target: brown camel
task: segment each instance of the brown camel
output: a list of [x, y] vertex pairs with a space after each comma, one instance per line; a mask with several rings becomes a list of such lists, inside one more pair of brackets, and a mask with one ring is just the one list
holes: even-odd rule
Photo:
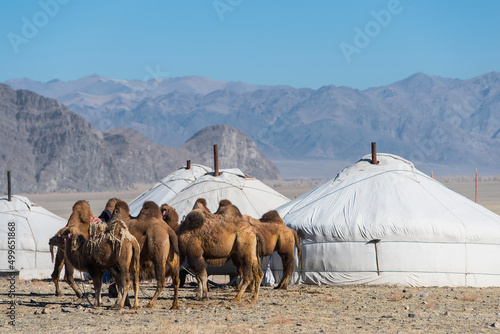
[[242, 276], [242, 284], [233, 301], [239, 301], [247, 287], [253, 280], [255, 283], [255, 290], [251, 301], [256, 301], [263, 274], [259, 264], [257, 253], [257, 241], [258, 237], [250, 226], [239, 222], [242, 218], [241, 214], [230, 215], [229, 212], [239, 213], [238, 208], [226, 208], [227, 215], [214, 215], [208, 210], [205, 199], [197, 199], [192, 211], [187, 215], [177, 231], [179, 238], [179, 246], [182, 262], [186, 256], [188, 263], [195, 274], [198, 282], [197, 300], [208, 300], [207, 274], [206, 265], [219, 266], [234, 258], [238, 258]]
[[138, 309], [139, 262], [140, 252], [139, 245], [135, 237], [130, 234], [124, 222], [116, 220], [108, 227], [107, 223], [97, 222], [91, 226], [90, 236], [87, 240], [79, 229], [73, 226], [63, 228], [61, 235], [65, 241], [65, 259], [72, 264], [74, 268], [88, 272], [93, 281], [95, 293], [96, 307], [102, 306], [101, 290], [102, 284], [102, 279], [106, 270], [110, 270], [116, 282], [119, 293], [119, 297], [113, 307], [115, 309], [119, 309], [123, 308], [128, 292], [130, 285], [130, 275], [132, 273], [135, 298], [134, 309]]
[[[73, 278], [74, 269], [69, 263], [65, 262], [64, 253], [64, 245], [63, 240], [59, 234], [60, 230], [49, 242], [52, 253], [53, 246], [57, 246], [58, 248], [55, 260], [53, 273], [51, 275], [56, 291], [56, 296], [63, 296], [59, 286], [59, 279], [63, 266], [65, 266], [64, 280], [71, 286], [78, 298], [79, 298], [83, 295], [79, 290]], [[89, 232], [90, 222], [93, 215], [87, 202], [83, 200], [78, 200], [73, 206], [71, 215], [66, 226], [67, 227], [76, 227], [85, 238], [89, 238]]]
[[300, 263], [301, 255], [301, 245], [296, 231], [286, 226], [276, 210], [272, 210], [264, 214], [259, 220], [258, 220], [244, 214], [245, 221], [255, 228], [264, 237], [265, 241], [263, 252], [263, 256], [269, 256], [276, 251], [280, 256], [282, 260], [283, 272], [283, 276], [280, 282], [275, 288], [278, 289], [287, 289], [292, 275], [295, 269], [294, 258], [294, 246], [297, 246], [297, 255]]
[[[262, 235], [265, 241], [262, 250], [262, 257], [269, 256], [276, 251], [281, 256], [283, 267], [283, 277], [275, 289], [287, 289], [289, 281], [295, 269], [294, 262], [294, 246], [296, 246], [299, 260], [301, 259], [301, 247], [298, 236], [296, 231], [286, 226], [276, 210], [271, 210], [264, 214], [259, 220], [247, 215], [243, 215], [243, 221], [253, 227], [256, 231]], [[226, 215], [228, 210], [233, 207], [228, 199], [219, 201], [219, 207], [216, 214]]]
[[146, 201], [143, 206], [139, 214], [136, 218], [131, 218], [128, 205], [125, 201], [118, 200], [115, 205], [114, 211], [110, 221], [117, 219], [123, 220], [127, 226], [131, 234], [135, 236], [140, 246], [141, 251], [140, 262], [140, 279], [144, 280], [156, 278], [157, 286], [156, 292], [147, 306], [149, 309], [153, 307], [157, 299], [165, 287], [166, 283], [165, 279], [169, 276], [172, 278], [172, 282], [174, 289], [174, 297], [171, 309], [179, 309], [178, 299], [179, 279], [179, 252], [177, 236], [173, 230], [162, 219], [162, 215], [157, 204], [151, 201]]
[[[71, 287], [79, 299], [82, 295], [73, 279], [74, 269], [69, 263], [64, 262], [64, 245], [59, 235], [59, 245], [55, 244], [56, 239], [52, 240], [51, 247], [58, 246], [58, 249], [55, 260], [53, 273], [51, 275], [53, 281], [56, 289], [56, 296], [63, 296], [59, 286], [59, 279], [63, 266], [65, 267], [64, 279]], [[91, 219], [95, 219], [87, 202], [83, 200], [78, 200], [73, 206], [71, 215], [66, 226], [67, 227], [72, 226], [76, 226], [87, 239], [88, 237]], [[107, 203], [103, 212], [99, 218], [105, 219], [110, 217], [115, 204], [118, 199], [112, 197]]]
[[161, 204], [160, 210], [162, 214], [162, 219], [176, 232], [179, 227], [179, 217], [175, 209], [167, 204], [166, 203], [162, 205]]

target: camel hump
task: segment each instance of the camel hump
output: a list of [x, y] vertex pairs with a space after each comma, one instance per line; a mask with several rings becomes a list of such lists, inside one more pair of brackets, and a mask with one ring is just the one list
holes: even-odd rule
[[88, 201], [84, 200], [79, 200], [73, 205], [72, 210], [75, 211], [81, 211], [87, 209], [85, 208], [90, 208]]
[[261, 217], [260, 221], [264, 223], [273, 223], [284, 224], [284, 223], [278, 212], [276, 210], [272, 210], [267, 212]]
[[224, 215], [227, 219], [227, 217], [234, 218], [239, 218], [243, 217], [240, 210], [228, 200], [222, 200], [219, 205], [219, 207], [216, 213], [214, 214]]
[[201, 227], [204, 223], [204, 215], [198, 210], [193, 210], [186, 216], [184, 221], [181, 226], [182, 229], [196, 229]]
[[162, 217], [161, 212], [159, 207], [155, 202], [151, 201], [148, 201], [144, 202], [140, 212], [138, 216], [138, 218], [157, 218], [162, 219]]
[[219, 206], [215, 214], [223, 214], [228, 206], [232, 206], [232, 202], [226, 199], [224, 199], [219, 202]]
[[193, 207], [193, 210], [202, 210], [208, 212], [210, 212], [207, 205], [206, 199], [202, 198], [198, 198], [195, 203]]

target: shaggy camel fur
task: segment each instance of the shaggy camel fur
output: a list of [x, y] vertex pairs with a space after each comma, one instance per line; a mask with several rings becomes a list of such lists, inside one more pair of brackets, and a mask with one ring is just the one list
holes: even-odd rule
[[251, 301], [256, 301], [263, 274], [259, 264], [257, 253], [257, 236], [249, 225], [241, 223], [242, 215], [214, 215], [208, 210], [205, 199], [197, 199], [192, 211], [187, 215], [177, 231], [179, 238], [179, 245], [182, 262], [186, 256], [188, 263], [195, 274], [198, 282], [197, 300], [208, 300], [207, 274], [206, 265], [219, 266], [234, 258], [238, 259], [242, 274], [242, 284], [233, 301], [239, 301], [247, 287], [253, 280], [255, 284], [255, 290]]
[[174, 297], [171, 309], [179, 309], [178, 299], [179, 279], [179, 252], [177, 236], [173, 230], [162, 220], [162, 215], [157, 204], [151, 201], [145, 202], [139, 214], [136, 218], [131, 218], [129, 208], [126, 202], [120, 200], [117, 201], [110, 221], [117, 219], [123, 220], [127, 226], [131, 234], [135, 236], [140, 246], [141, 251], [140, 262], [140, 279], [143, 280], [156, 278], [157, 284], [157, 288], [155, 293], [147, 307], [152, 308], [166, 285], [166, 277], [171, 276], [174, 289]]
[[162, 205], [161, 204], [160, 210], [162, 214], [162, 219], [176, 232], [179, 227], [179, 217], [175, 209], [167, 204], [166, 203]]
[[[57, 246], [58, 248], [55, 260], [53, 273], [51, 275], [56, 291], [56, 296], [63, 296], [59, 286], [59, 279], [63, 266], [65, 266], [65, 272], [64, 279], [71, 287], [79, 299], [82, 295], [73, 278], [74, 269], [70, 264], [65, 261], [64, 252], [64, 244], [61, 235], [56, 234], [53, 238], [50, 239], [49, 244], [51, 248], [51, 252], [53, 255], [53, 247]], [[90, 222], [93, 215], [87, 202], [83, 200], [78, 200], [73, 206], [71, 215], [66, 226], [67, 227], [76, 227], [85, 238], [89, 238], [89, 232]], [[54, 262], [54, 257], [51, 258]]]
[[135, 237], [130, 234], [124, 222], [117, 220], [108, 227], [107, 223], [97, 222], [91, 226], [90, 235], [87, 240], [77, 227], [66, 227], [61, 235], [65, 240], [65, 257], [76, 269], [88, 272], [93, 281], [95, 292], [96, 307], [102, 306], [101, 290], [103, 277], [106, 270], [110, 270], [110, 272], [115, 279], [119, 293], [119, 297], [113, 307], [115, 309], [119, 309], [123, 308], [128, 292], [130, 285], [130, 274], [132, 274], [135, 299], [134, 305], [134, 309], [138, 309], [139, 264], [140, 250], [139, 245]]

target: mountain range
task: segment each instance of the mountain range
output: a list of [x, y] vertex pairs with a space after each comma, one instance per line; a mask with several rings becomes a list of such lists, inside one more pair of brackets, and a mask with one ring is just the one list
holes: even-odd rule
[[[164, 146], [153, 142], [141, 133], [131, 129], [122, 127], [103, 131], [97, 130], [89, 123], [55, 99], [47, 98], [27, 90], [15, 90], [4, 84], [0, 85], [0, 170], [12, 172], [13, 192], [18, 193], [28, 193], [62, 191], [98, 191], [132, 189], [139, 184], [153, 184], [171, 172], [186, 165], [186, 161], [213, 166], [213, 144], [218, 144], [220, 168], [240, 168], [248, 174], [263, 179], [280, 179], [278, 168], [257, 150], [257, 145], [246, 136], [242, 131], [228, 125], [217, 125], [204, 128], [178, 147]], [[1, 177], [0, 182], [0, 189], [7, 189], [6, 177]]]
[[[55, 99], [66, 105], [100, 130], [128, 127], [142, 133], [158, 145], [179, 146], [204, 127], [217, 124], [228, 124], [245, 132], [264, 154], [280, 167], [285, 178], [293, 175], [286, 170], [296, 168], [293, 176], [316, 177], [331, 177], [343, 166], [353, 163], [369, 152], [370, 142], [377, 141], [379, 152], [394, 153], [410, 160], [420, 169], [434, 168], [448, 174], [471, 173], [472, 168], [479, 167], [486, 173], [498, 173], [500, 162], [500, 73], [492, 72], [470, 79], [453, 79], [419, 73], [389, 85], [361, 90], [330, 85], [318, 89], [255, 85], [238, 82], [223, 82], [197, 76], [148, 80], [116, 80], [93, 74], [78, 80], [65, 82], [57, 80], [42, 83], [28, 79], [9, 80], [5, 83], [16, 89], [27, 89]], [[324, 169], [317, 168], [317, 164], [324, 164]]]

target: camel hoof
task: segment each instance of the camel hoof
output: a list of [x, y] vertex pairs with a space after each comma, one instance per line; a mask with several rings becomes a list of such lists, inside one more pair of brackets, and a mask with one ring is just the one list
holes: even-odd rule
[[241, 298], [240, 298], [234, 297], [236, 298], [231, 299], [231, 302], [239, 302]]
[[116, 310], [121, 310], [122, 308], [123, 307], [119, 305], [115, 305], [111, 307], [111, 309]]
[[171, 305], [173, 306], [169, 309], [174, 310], [179, 310], [179, 308], [180, 310], [179, 305]]
[[154, 307], [154, 303], [148, 303], [146, 306], [146, 308], [153, 308]]
[[137, 305], [132, 308], [135, 310], [137, 310], [141, 308]]

